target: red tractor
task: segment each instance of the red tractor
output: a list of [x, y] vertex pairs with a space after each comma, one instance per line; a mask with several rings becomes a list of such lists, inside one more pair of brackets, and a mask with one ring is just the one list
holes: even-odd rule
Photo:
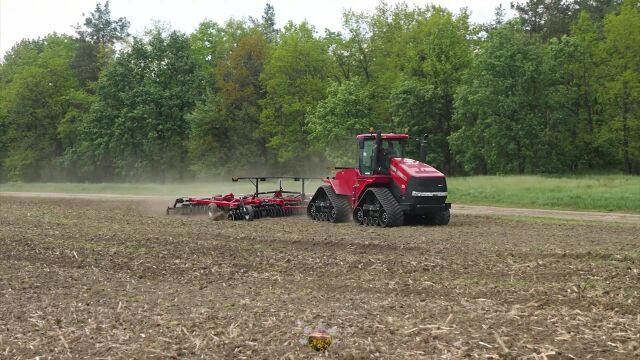
[[421, 223], [437, 225], [448, 225], [450, 218], [450, 210], [451, 204], [446, 202], [447, 194], [446, 176], [434, 168], [426, 164], [426, 135], [420, 143], [420, 161], [404, 158], [404, 152], [410, 136], [403, 134], [384, 134], [378, 132], [358, 135], [358, 166], [354, 168], [340, 168], [334, 176], [325, 180], [326, 185], [321, 185], [311, 199], [307, 207], [307, 215], [314, 220], [334, 222], [345, 222], [351, 217], [357, 224], [386, 227], [400, 226], [406, 223]]

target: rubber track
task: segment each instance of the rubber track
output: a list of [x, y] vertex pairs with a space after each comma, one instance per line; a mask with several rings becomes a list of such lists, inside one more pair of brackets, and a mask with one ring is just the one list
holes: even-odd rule
[[389, 221], [386, 227], [402, 226], [404, 221], [404, 216], [399, 204], [390, 191], [386, 188], [372, 188], [367, 191], [372, 191], [377, 198], [380, 202], [383, 208], [387, 213], [389, 217]]
[[343, 222], [347, 221], [349, 216], [351, 213], [351, 206], [348, 197], [343, 195], [338, 195], [330, 185], [322, 185], [321, 188], [323, 188], [327, 196], [333, 205], [336, 210], [336, 223]]

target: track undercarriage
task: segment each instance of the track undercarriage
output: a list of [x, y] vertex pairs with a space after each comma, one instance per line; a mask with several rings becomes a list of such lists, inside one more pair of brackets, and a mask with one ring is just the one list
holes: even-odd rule
[[404, 222], [404, 215], [399, 205], [391, 193], [387, 188], [371, 188], [365, 192], [353, 212], [353, 218], [355, 222], [361, 225], [388, 227], [402, 226]]
[[307, 213], [310, 218], [317, 221], [342, 222], [346, 221], [351, 214], [356, 224], [371, 226], [389, 227], [400, 226], [403, 224], [403, 213], [399, 206], [387, 188], [372, 188], [367, 191], [352, 212], [348, 196], [336, 194], [331, 185], [325, 185], [320, 187], [310, 202], [307, 208]]
[[336, 194], [332, 187], [328, 185], [324, 185], [319, 187], [307, 206], [307, 213], [310, 218], [317, 221], [342, 222], [346, 221], [349, 215], [351, 208], [349, 203], [349, 199], [345, 196]]

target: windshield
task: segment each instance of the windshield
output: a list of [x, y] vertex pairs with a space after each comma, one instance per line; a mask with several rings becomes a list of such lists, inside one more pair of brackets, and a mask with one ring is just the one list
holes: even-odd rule
[[[389, 170], [390, 160], [393, 158], [404, 158], [405, 139], [382, 139], [382, 149], [378, 153], [375, 148], [375, 139], [365, 139], [360, 143], [359, 152], [359, 169], [361, 174], [366, 175], [372, 175], [373, 173], [388, 174]], [[376, 160], [375, 154], [377, 154], [380, 160]]]

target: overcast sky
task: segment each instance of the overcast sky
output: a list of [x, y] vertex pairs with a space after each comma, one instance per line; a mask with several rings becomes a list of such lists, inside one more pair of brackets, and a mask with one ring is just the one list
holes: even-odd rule
[[[202, 20], [209, 19], [221, 23], [230, 18], [260, 17], [267, 1], [275, 6], [277, 26], [281, 26], [288, 20], [299, 22], [306, 19], [320, 31], [326, 28], [338, 31], [341, 27], [341, 14], [344, 7], [362, 11], [373, 11], [377, 4], [378, 0], [310, 0], [237, 0], [233, 1], [213, 0], [110, 0], [110, 6], [113, 18], [126, 17], [131, 23], [130, 33], [139, 34], [152, 25], [152, 20], [159, 20], [169, 23], [173, 29], [189, 32], [193, 31]], [[72, 25], [84, 21], [83, 12], [86, 16], [95, 8], [96, 0], [0, 0], [0, 54], [4, 55], [14, 44], [24, 38], [38, 38], [52, 32], [73, 34]], [[471, 12], [471, 22], [490, 22], [494, 17], [494, 9], [502, 2], [504, 9], [509, 9], [509, 1], [491, 0], [408, 0], [407, 3], [424, 5], [430, 3], [444, 6], [456, 13], [463, 7], [467, 7]], [[401, 2], [396, 0], [387, 0], [391, 3]]]

